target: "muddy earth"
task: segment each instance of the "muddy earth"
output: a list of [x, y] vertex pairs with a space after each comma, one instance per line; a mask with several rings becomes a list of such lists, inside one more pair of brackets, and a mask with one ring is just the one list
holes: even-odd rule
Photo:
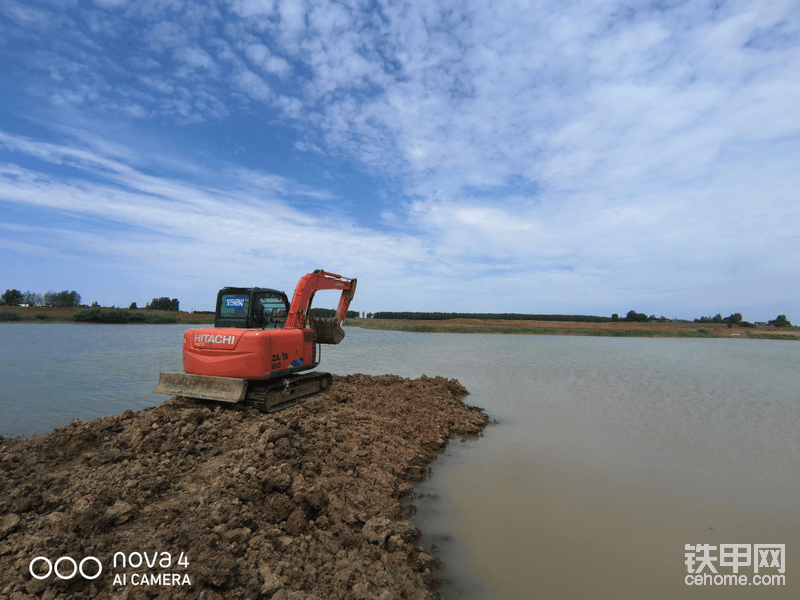
[[412, 485], [424, 479], [430, 463], [451, 437], [480, 431], [489, 420], [481, 410], [460, 401], [467, 392], [455, 379], [353, 376], [335, 377], [332, 389], [272, 415], [249, 408], [173, 398], [158, 407], [71, 424], [32, 439], [0, 439], [0, 597], [16, 600], [27, 598], [270, 598], [277, 600], [434, 598], [438, 589], [437, 560], [419, 545], [420, 531], [406, 520], [414, 512]]

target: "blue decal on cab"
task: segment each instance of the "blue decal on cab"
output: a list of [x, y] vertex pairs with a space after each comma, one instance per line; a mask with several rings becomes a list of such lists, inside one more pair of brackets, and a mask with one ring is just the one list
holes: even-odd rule
[[245, 299], [244, 295], [239, 297], [226, 297], [225, 302], [225, 308], [245, 308]]

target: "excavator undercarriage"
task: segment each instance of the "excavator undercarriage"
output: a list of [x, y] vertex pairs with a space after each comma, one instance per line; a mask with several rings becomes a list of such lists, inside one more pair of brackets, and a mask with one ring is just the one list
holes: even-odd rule
[[316, 372], [307, 374], [293, 375], [270, 381], [249, 381], [244, 379], [161, 372], [155, 393], [229, 403], [243, 403], [256, 408], [262, 412], [269, 413], [293, 406], [299, 398], [325, 390], [332, 385], [332, 374], [324, 372]]

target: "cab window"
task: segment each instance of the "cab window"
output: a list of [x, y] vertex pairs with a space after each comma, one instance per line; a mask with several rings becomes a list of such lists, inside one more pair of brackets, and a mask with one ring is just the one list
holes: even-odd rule
[[282, 296], [278, 294], [268, 293], [259, 293], [255, 295], [254, 300], [257, 304], [257, 310], [254, 311], [254, 318], [257, 323], [262, 326], [279, 328], [284, 326], [288, 314], [288, 310]]
[[249, 302], [249, 297], [245, 294], [227, 294], [222, 297], [220, 308], [220, 317], [225, 318], [237, 318], [246, 319], [248, 314]]

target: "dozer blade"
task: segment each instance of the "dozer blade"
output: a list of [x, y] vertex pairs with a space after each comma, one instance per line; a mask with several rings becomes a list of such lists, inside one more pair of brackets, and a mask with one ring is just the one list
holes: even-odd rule
[[345, 338], [345, 332], [338, 322], [336, 318], [309, 317], [308, 328], [316, 332], [320, 343], [329, 344], [338, 344]]
[[247, 380], [243, 379], [233, 378], [160, 372], [159, 381], [154, 393], [203, 399], [234, 403], [239, 402], [244, 399], [247, 391]]

